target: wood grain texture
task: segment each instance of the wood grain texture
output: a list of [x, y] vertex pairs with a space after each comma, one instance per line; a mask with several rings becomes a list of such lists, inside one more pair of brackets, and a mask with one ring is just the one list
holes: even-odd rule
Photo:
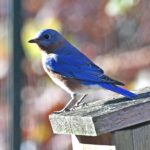
[[125, 98], [120, 98], [116, 97], [112, 99], [111, 99], [107, 102], [103, 103], [100, 100], [92, 103], [89, 103], [88, 106], [82, 107], [72, 111], [58, 114], [53, 114], [49, 116], [50, 121], [53, 129], [53, 132], [59, 134], [72, 134], [77, 135], [92, 136], [96, 136], [102, 134], [107, 133], [121, 129], [135, 125], [145, 122], [150, 121], [150, 88], [145, 88], [147, 89], [140, 90], [137, 99], [130, 101]]
[[133, 139], [133, 138], [131, 130], [121, 130], [123, 131], [118, 131], [114, 133], [113, 138], [113, 142], [112, 143], [116, 146], [116, 150], [134, 150]]
[[140, 127], [136, 128], [132, 130], [133, 138], [134, 150], [150, 150], [150, 121], [149, 124], [144, 125]]
[[113, 133], [112, 138], [112, 144], [116, 146], [116, 150], [150, 150], [150, 122], [145, 122], [147, 123], [143, 123], [139, 125], [131, 127], [131, 128], [120, 130]]

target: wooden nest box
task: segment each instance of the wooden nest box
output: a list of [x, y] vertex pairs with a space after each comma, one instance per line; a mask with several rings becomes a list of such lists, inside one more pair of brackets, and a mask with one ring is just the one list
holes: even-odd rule
[[115, 98], [104, 103], [100, 101], [93, 102], [88, 104], [89, 105], [72, 111], [58, 114], [53, 114], [49, 116], [50, 121], [52, 126], [53, 132], [57, 134], [68, 134], [72, 135], [73, 150], [132, 150], [150, 150], [150, 88], [146, 88], [138, 92], [138, 98], [134, 100], [130, 101], [125, 98]]

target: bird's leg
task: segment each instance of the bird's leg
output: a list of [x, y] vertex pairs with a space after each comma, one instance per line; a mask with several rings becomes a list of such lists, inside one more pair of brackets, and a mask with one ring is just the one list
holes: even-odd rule
[[88, 94], [83, 94], [85, 95], [81, 95], [83, 96], [79, 99], [75, 105], [77, 107], [78, 107], [87, 95]]
[[[65, 111], [70, 111], [68, 110], [74, 109], [80, 105], [82, 101], [87, 95], [88, 94], [83, 94], [82, 96], [80, 95], [74, 94], [73, 93], [72, 98], [65, 107], [64, 110]], [[78, 97], [79, 96], [81, 97]]]
[[71, 110], [71, 107], [72, 109], [74, 105], [78, 102], [78, 98], [77, 94], [72, 94], [71, 97], [70, 101], [69, 101], [63, 109], [64, 111], [68, 111]]
[[[72, 108], [77, 107], [80, 105], [83, 100], [87, 95], [88, 94], [84, 94], [81, 96], [74, 93], [74, 94], [71, 95], [71, 99], [70, 100], [62, 110], [63, 111], [70, 111]], [[80, 97], [79, 98], [79, 96], [80, 96]]]
[[58, 113], [70, 111], [73, 106], [77, 103], [78, 99], [78, 98], [77, 94], [74, 94], [74, 92], [71, 96], [71, 98], [64, 108], [63, 109], [59, 111], [55, 111], [54, 113], [57, 113], [58, 115]]
[[70, 100], [62, 110], [54, 112], [55, 113], [57, 113], [58, 115], [58, 113], [70, 111], [70, 110], [75, 108], [79, 106], [80, 105], [82, 100], [88, 95], [86, 94], [85, 94], [79, 97], [78, 96], [77, 94], [73, 94], [72, 93], [71, 98]]

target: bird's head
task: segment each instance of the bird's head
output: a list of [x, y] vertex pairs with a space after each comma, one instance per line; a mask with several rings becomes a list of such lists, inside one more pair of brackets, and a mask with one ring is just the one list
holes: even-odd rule
[[50, 54], [48, 53], [52, 53], [61, 46], [62, 46], [62, 45], [65, 40], [57, 31], [50, 29], [46, 29], [41, 31], [40, 31], [35, 38], [28, 41], [30, 43], [35, 43], [43, 50], [47, 53]]

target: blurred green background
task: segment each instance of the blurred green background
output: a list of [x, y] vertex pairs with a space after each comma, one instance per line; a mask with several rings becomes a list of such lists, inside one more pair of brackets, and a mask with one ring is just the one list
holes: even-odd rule
[[[136, 90], [150, 85], [150, 4], [149, 0], [82, 0], [9, 0], [0, 0], [0, 150], [67, 150], [72, 150], [70, 136], [60, 135], [53, 135], [51, 127], [47, 116], [55, 110], [60, 110], [66, 103], [69, 97], [65, 92], [51, 82], [49, 78], [45, 73], [41, 65], [41, 59], [40, 52], [37, 46], [28, 43], [27, 41], [35, 36], [40, 29], [47, 28], [54, 29], [62, 33], [65, 37], [98, 65], [105, 70], [106, 73], [115, 78], [126, 83], [126, 88], [130, 90]], [[105, 91], [101, 91], [96, 94], [94, 93], [87, 99], [104, 99], [110, 97], [115, 94]]]

